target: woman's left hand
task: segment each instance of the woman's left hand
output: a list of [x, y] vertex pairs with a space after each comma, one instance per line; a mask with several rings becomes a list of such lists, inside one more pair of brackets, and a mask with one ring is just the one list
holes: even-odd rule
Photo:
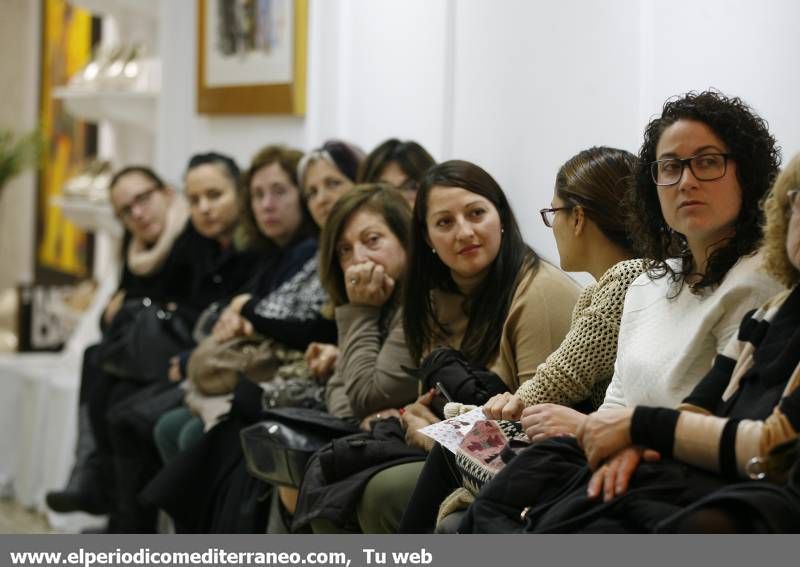
[[588, 486], [587, 497], [593, 499], [603, 496], [603, 500], [607, 502], [625, 493], [629, 486], [630, 480], [637, 469], [641, 461], [654, 462], [660, 460], [660, 454], [656, 451], [633, 446], [629, 446], [621, 450], [608, 460], [594, 472]]
[[350, 266], [345, 273], [345, 284], [349, 302], [356, 305], [367, 305], [381, 308], [388, 300], [394, 290], [395, 280], [386, 274], [383, 266], [370, 261]]
[[597, 469], [605, 459], [631, 445], [630, 427], [633, 411], [632, 407], [622, 409], [611, 409], [597, 411], [587, 417], [576, 433], [577, 438], [586, 455], [590, 468]]
[[533, 441], [541, 441], [551, 437], [564, 436], [575, 436], [586, 415], [563, 405], [549, 404], [539, 404], [525, 408], [522, 412], [521, 425], [527, 436]]

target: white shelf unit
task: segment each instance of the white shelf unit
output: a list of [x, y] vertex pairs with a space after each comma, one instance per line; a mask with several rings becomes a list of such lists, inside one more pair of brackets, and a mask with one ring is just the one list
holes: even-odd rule
[[157, 108], [159, 93], [155, 91], [131, 91], [89, 90], [64, 87], [55, 90], [54, 97], [63, 101], [68, 112], [77, 118], [92, 122], [99, 122], [107, 120], [124, 125], [142, 129], [152, 132], [155, 128]]
[[125, 15], [131, 13], [151, 19], [156, 20], [158, 16], [158, 0], [70, 0], [73, 5], [87, 10], [96, 14], [108, 15], [120, 19], [124, 18]]
[[[63, 487], [73, 463], [79, 388], [83, 350], [100, 339], [98, 322], [104, 308], [117, 286], [121, 229], [108, 203], [60, 196], [51, 202], [78, 226], [95, 234], [94, 267], [99, 286], [95, 299], [61, 353], [25, 353], [0, 356], [0, 374], [4, 379], [6, 394], [0, 401], [0, 495], [11, 493], [24, 506], [46, 512], [51, 525], [59, 531], [75, 532], [99, 520], [85, 515], [59, 515], [48, 511], [43, 503], [46, 491]], [[53, 93], [75, 117], [97, 123], [99, 127], [98, 158], [110, 161], [114, 168], [132, 164], [152, 165], [154, 161], [155, 133], [158, 116], [160, 76], [158, 53], [160, 5], [158, 0], [71, 0], [73, 4], [103, 16], [103, 46], [123, 44], [144, 46], [148, 74], [130, 90], [113, 90], [109, 88], [59, 88]]]

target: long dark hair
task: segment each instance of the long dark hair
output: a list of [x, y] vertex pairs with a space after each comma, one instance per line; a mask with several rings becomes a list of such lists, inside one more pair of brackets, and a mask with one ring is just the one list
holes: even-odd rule
[[570, 206], [580, 206], [584, 209], [586, 216], [594, 222], [602, 233], [612, 242], [627, 251], [633, 251], [632, 239], [625, 224], [624, 201], [626, 195], [633, 185], [637, 162], [637, 157], [625, 150], [600, 146], [583, 150], [564, 163], [557, 173], [555, 187], [557, 195]]
[[428, 196], [433, 186], [462, 188], [488, 199], [498, 212], [503, 230], [500, 249], [485, 278], [468, 302], [468, 323], [460, 349], [473, 365], [485, 367], [495, 359], [499, 349], [501, 330], [507, 316], [514, 293], [521, 279], [532, 269], [538, 267], [538, 257], [524, 241], [509, 202], [497, 182], [482, 168], [467, 161], [453, 160], [434, 166], [425, 176], [416, 197], [411, 233], [411, 247], [406, 289], [404, 295], [404, 326], [406, 341], [412, 356], [417, 362], [433, 346], [434, 336], [446, 331], [437, 319], [431, 296], [434, 289], [452, 293], [460, 293], [453, 279], [450, 270], [431, 249], [427, 242], [427, 226]]
[[[760, 204], [777, 174], [780, 162], [780, 149], [768, 129], [768, 124], [738, 97], [729, 98], [717, 91], [706, 91], [699, 93], [691, 92], [677, 98], [669, 99], [664, 105], [661, 115], [647, 125], [639, 155], [635, 189], [628, 194], [629, 213], [628, 222], [638, 253], [645, 258], [650, 277], [659, 278], [669, 274], [679, 289], [692, 271], [694, 262], [684, 236], [671, 230], [664, 219], [659, 202], [656, 186], [651, 176], [650, 165], [656, 158], [656, 147], [664, 131], [681, 119], [697, 121], [707, 125], [726, 145], [736, 165], [737, 176], [742, 192], [742, 203], [735, 225], [735, 234], [715, 249], [708, 257], [705, 273], [690, 287], [694, 293], [719, 284], [740, 257], [755, 252], [760, 241], [764, 216]], [[681, 261], [681, 269], [676, 273], [665, 260], [677, 256]]]

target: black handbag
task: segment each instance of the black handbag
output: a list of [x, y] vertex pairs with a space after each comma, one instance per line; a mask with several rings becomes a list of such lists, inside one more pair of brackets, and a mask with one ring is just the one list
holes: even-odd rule
[[403, 368], [412, 376], [420, 381], [425, 391], [436, 389], [437, 393], [431, 405], [432, 412], [444, 420], [444, 405], [449, 401], [481, 406], [495, 395], [509, 391], [507, 386], [497, 374], [485, 369], [474, 368], [461, 352], [450, 347], [439, 347], [431, 352], [422, 362], [418, 369]]
[[250, 474], [268, 483], [298, 488], [302, 480], [307, 462], [314, 453], [333, 439], [359, 431], [358, 425], [353, 421], [348, 421], [318, 410], [297, 407], [272, 409], [263, 411], [263, 421], [243, 429], [240, 434], [243, 451]]
[[192, 325], [179, 312], [177, 307], [160, 305], [147, 298], [126, 300], [103, 337], [98, 349], [98, 359], [100, 368], [109, 374], [121, 378], [144, 382], [151, 382], [163, 379], [167, 376], [170, 358], [193, 346]]

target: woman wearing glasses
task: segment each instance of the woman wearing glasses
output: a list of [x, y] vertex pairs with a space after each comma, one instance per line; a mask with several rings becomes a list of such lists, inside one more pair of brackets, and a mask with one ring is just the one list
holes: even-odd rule
[[[691, 532], [796, 533], [800, 527], [800, 460], [797, 453], [797, 424], [800, 419], [800, 280], [800, 157], [796, 156], [779, 176], [765, 204], [767, 218], [764, 241], [765, 267], [789, 288], [743, 319], [738, 334], [717, 359], [715, 367], [677, 410], [649, 407], [610, 411], [590, 417], [581, 437], [590, 465], [597, 466], [605, 456], [623, 450], [633, 442], [659, 451], [664, 456], [700, 469], [687, 477], [702, 476], [701, 470], [710, 471], [712, 478], [723, 486], [687, 509], [682, 506], [687, 500], [684, 485], [675, 487], [667, 503], [661, 503], [660, 517], [674, 515], [659, 523], [656, 530], [667, 532]], [[605, 482], [606, 469], [600, 466], [591, 482], [598, 487]], [[771, 482], [746, 482], [725, 486], [728, 478], [766, 479]], [[796, 453], [785, 450], [787, 441]], [[686, 483], [692, 489], [696, 483]]]
[[599, 407], [613, 372], [619, 323], [626, 291], [633, 280], [643, 272], [641, 260], [630, 260], [635, 256], [620, 204], [632, 182], [636, 164], [636, 157], [626, 151], [605, 147], [595, 147], [581, 152], [566, 162], [557, 174], [551, 207], [540, 211], [544, 224], [553, 229], [562, 270], [576, 272], [588, 272], [598, 282], [584, 288], [573, 313], [572, 324], [566, 339], [561, 345], [514, 394], [500, 394], [484, 405], [484, 411], [489, 418], [518, 420], [525, 407], [546, 403], [574, 406], [581, 402], [588, 402], [586, 409]]
[[[691, 93], [666, 102], [661, 115], [648, 124], [639, 157], [636, 190], [629, 192], [630, 232], [648, 270], [632, 283], [624, 302], [614, 374], [598, 415], [609, 409], [649, 405], [674, 407], [690, 393], [737, 330], [742, 317], [782, 289], [780, 284], [762, 271], [763, 256], [755, 253], [760, 240], [763, 215], [759, 206], [778, 170], [779, 152], [765, 122], [738, 98], [728, 98], [717, 92]], [[468, 531], [520, 530], [519, 515], [532, 502], [558, 501], [562, 495], [542, 490], [550, 474], [588, 474], [584, 455], [573, 439], [553, 439], [524, 451], [490, 483], [476, 501], [462, 527]], [[523, 411], [522, 424], [528, 436], [539, 441], [555, 435], [578, 434], [586, 419], [580, 412], [557, 406], [534, 406]], [[626, 490], [630, 477], [641, 459], [655, 457], [653, 453], [631, 447], [608, 460], [605, 481], [588, 496], [597, 499], [601, 494], [608, 499]], [[509, 477], [526, 478], [525, 491], [519, 492], [513, 506], [518, 509], [513, 522], [486, 523], [496, 502], [508, 497]], [[527, 529], [538, 530], [538, 520]]]

